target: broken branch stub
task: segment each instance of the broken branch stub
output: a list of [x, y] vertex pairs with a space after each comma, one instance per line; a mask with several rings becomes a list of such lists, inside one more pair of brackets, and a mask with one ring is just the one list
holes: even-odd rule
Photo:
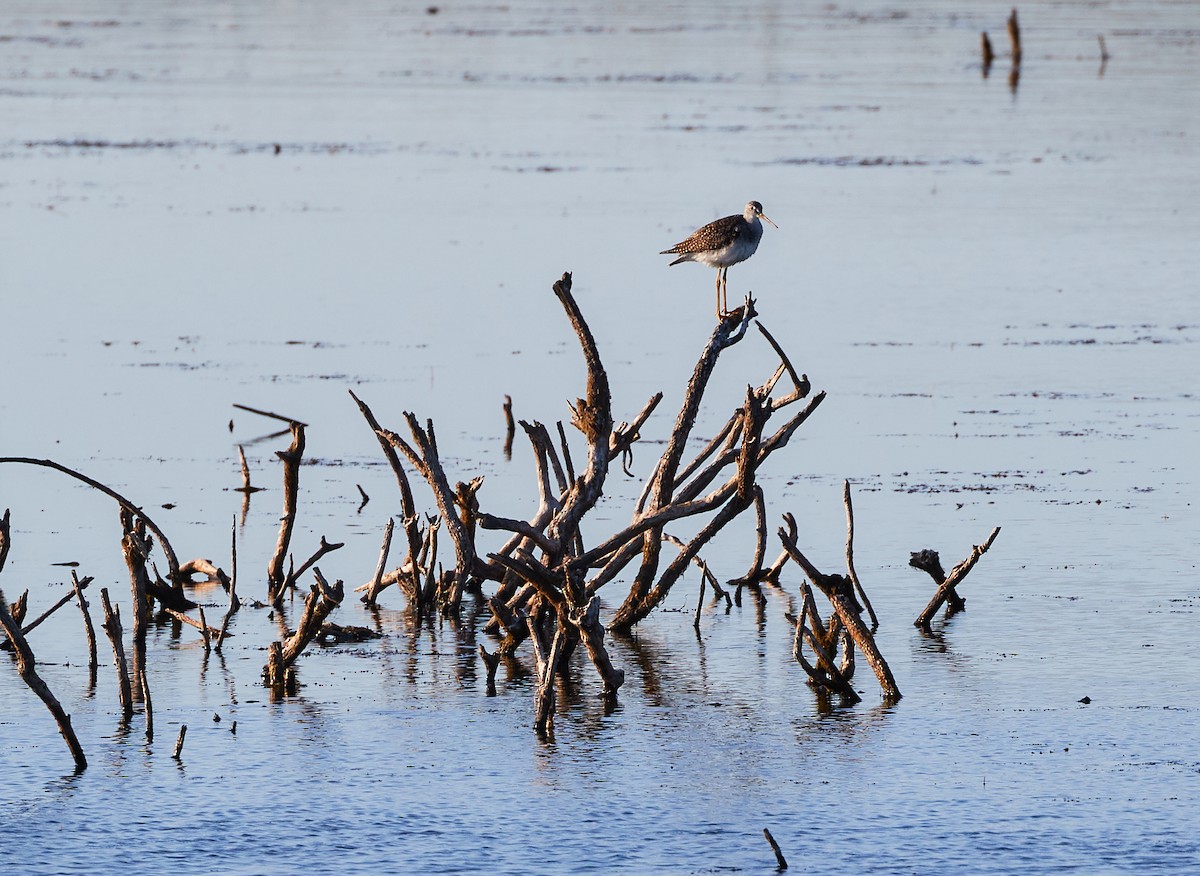
[[938, 552], [928, 549], [912, 553], [910, 560], [910, 565], [929, 574], [938, 586], [932, 599], [914, 621], [914, 626], [928, 632], [933, 617], [945, 602], [955, 610], [961, 610], [965, 605], [965, 600], [956, 592], [956, 588], [990, 547], [1000, 532], [1000, 527], [996, 526], [991, 532], [988, 537], [982, 544], [974, 546], [968, 557], [954, 567], [948, 575], [943, 573]]
[[267, 685], [277, 689], [285, 687], [286, 673], [306, 646], [316, 637], [329, 614], [341, 603], [344, 597], [343, 581], [337, 580], [331, 587], [318, 568], [314, 567], [313, 572], [316, 580], [305, 599], [301, 615], [294, 632], [280, 645], [278, 659], [272, 655], [262, 672]]

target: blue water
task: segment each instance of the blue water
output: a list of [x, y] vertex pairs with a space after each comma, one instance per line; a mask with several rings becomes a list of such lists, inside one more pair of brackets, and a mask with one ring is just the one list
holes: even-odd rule
[[[736, 607], [706, 601], [696, 636], [694, 572], [611, 655], [628, 680], [608, 711], [594, 669], [577, 653], [549, 741], [533, 732], [532, 655], [521, 649], [488, 698], [476, 648], [487, 613], [468, 599], [462, 620], [416, 627], [393, 588], [373, 615], [349, 597], [333, 619], [380, 630], [380, 640], [305, 652], [298, 695], [275, 703], [258, 678], [281, 619], [249, 605], [234, 618], [223, 656], [205, 656], [193, 629], [156, 626], [149, 654], [156, 734], [147, 742], [143, 712], [122, 728], [107, 642], [93, 689], [77, 610], [69, 606], [29, 636], [43, 676], [71, 714], [90, 766], [78, 776], [49, 715], [10, 666], [0, 666], [0, 862], [4, 873], [298, 873], [329, 865], [347, 873], [774, 872], [768, 827], [793, 868], [877, 874], [1200, 873], [1195, 536], [1198, 341], [1197, 11], [1188, 4], [1030, 3], [1019, 8], [1027, 45], [1017, 89], [1010, 88], [1002, 22], [1008, 10], [942, 3], [791, 8], [770, 4], [555, 8], [523, 3], [402, 9], [384, 5], [78, 3], [50, 14], [38, 3], [0, 9], [0, 358], [0, 455], [51, 457], [114, 486], [154, 515], [183, 559], [205, 555], [228, 569], [231, 525], [237, 528], [241, 596], [261, 600], [281, 503], [274, 426], [231, 405], [277, 410], [310, 423], [294, 552], [307, 557], [322, 535], [347, 544], [319, 565], [351, 589], [372, 577], [384, 522], [399, 510], [393, 477], [346, 391], [351, 387], [394, 429], [406, 409], [434, 419], [452, 480], [485, 474], [484, 508], [514, 518], [537, 506], [528, 450], [503, 458], [501, 400], [510, 393], [518, 416], [553, 423], [583, 390], [583, 362], [549, 285], [569, 269], [613, 383], [615, 416], [629, 420], [655, 390], [666, 394], [626, 477], [615, 472], [585, 534], [594, 540], [626, 521], [711, 327], [712, 272], [656, 255], [698, 225], [760, 199], [773, 220], [754, 259], [730, 271], [731, 299], [753, 288], [763, 320], [827, 401], [761, 473], [772, 531], [785, 510], [797, 515], [804, 552], [826, 572], [844, 564], [843, 479], [854, 487], [857, 568], [882, 622], [877, 638], [905, 697], [886, 706], [865, 662], [858, 667], [859, 706], [822, 710], [790, 653], [797, 576]], [[0, 464], [0, 509], [12, 508], [13, 545], [0, 585], [9, 601], [28, 587], [34, 616], [65, 592], [70, 561], [131, 612], [112, 502], [51, 471]], [[999, 525], [1002, 533], [963, 585], [968, 609], [923, 636], [910, 626], [932, 589], [907, 563], [909, 552], [932, 546], [952, 566]], [[724, 355], [697, 428], [706, 438], [776, 362], [753, 335]], [[720, 578], [741, 575], [750, 559], [753, 520], [736, 523], [705, 554]], [[243, 512], [236, 445], [244, 445], [259, 492]], [[978, 31], [988, 30], [1001, 56], [987, 79], [978, 69]], [[224, 593], [199, 589], [210, 622], [225, 610]], [[606, 618], [628, 582], [605, 587]], [[189, 726], [180, 760], [171, 757], [180, 724]], [[1098, 32], [1113, 56], [1100, 68]]]

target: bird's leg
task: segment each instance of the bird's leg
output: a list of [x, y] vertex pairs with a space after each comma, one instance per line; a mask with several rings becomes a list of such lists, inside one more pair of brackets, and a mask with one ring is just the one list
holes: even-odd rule
[[722, 315], [728, 314], [727, 291], [727, 279], [728, 265], [722, 271]]
[[719, 322], [722, 318], [721, 299], [721, 284], [724, 268], [718, 266], [718, 271], [716, 277], [716, 316]]

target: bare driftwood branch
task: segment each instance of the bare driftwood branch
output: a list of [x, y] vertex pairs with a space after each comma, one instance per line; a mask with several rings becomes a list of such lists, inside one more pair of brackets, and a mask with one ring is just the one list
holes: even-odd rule
[[274, 604], [280, 604], [287, 580], [283, 568], [294, 526], [297, 513], [299, 470], [305, 446], [304, 424], [296, 421], [290, 421], [292, 440], [290, 447], [285, 451], [275, 451], [284, 465], [284, 505], [276, 547], [268, 566], [268, 599]]
[[278, 420], [289, 424], [289, 428], [293, 423], [303, 428], [309, 425], [292, 417], [277, 413], [263, 410], [240, 404], [234, 403], [232, 407], [242, 410], [261, 416]]
[[503, 453], [506, 460], [511, 459], [512, 453], [512, 445], [515, 435], [515, 424], [513, 414], [511, 395], [504, 395], [503, 410], [506, 423], [506, 428], [505, 439], [503, 447]]
[[[74, 590], [64, 595], [35, 619], [27, 624], [23, 624], [23, 617], [25, 613], [25, 606], [22, 606], [19, 617], [10, 611], [10, 615], [19, 626], [23, 635], [27, 635], [39, 626], [53, 614], [68, 603], [77, 598]], [[11, 650], [11, 644], [7, 641], [0, 644], [0, 650]], [[81, 588], [85, 588], [92, 579], [88, 578], [80, 582]], [[22, 601], [27, 600], [28, 590], [23, 594]]]
[[555, 682], [556, 672], [565, 642], [565, 628], [561, 623], [556, 626], [551, 640], [548, 646], [543, 640], [541, 632], [537, 627], [538, 619], [531, 615], [527, 620], [534, 651], [538, 684], [535, 696], [535, 728], [539, 734], [549, 736], [553, 731], [553, 720], [556, 709], [556, 689]]
[[0, 457], [0, 464], [7, 463], [25, 464], [49, 468], [58, 471], [83, 482], [113, 498], [124, 511], [140, 518], [156, 537], [163, 550], [168, 566], [168, 577], [182, 597], [182, 579], [179, 569], [179, 564], [174, 550], [163, 532], [142, 509], [111, 488], [77, 471], [48, 459], [38, 459], [23, 457]]
[[613, 666], [604, 644], [605, 630], [599, 620], [600, 598], [593, 595], [583, 610], [569, 609], [571, 623], [578, 629], [592, 662], [600, 674], [603, 682], [603, 695], [610, 700], [614, 700], [625, 679], [624, 671]]
[[[595, 339], [573, 294], [571, 274], [565, 273], [553, 286], [577, 338], [586, 368], [586, 393], [570, 405], [572, 424], [582, 436], [588, 459], [577, 472], [562, 422], [557, 423], [558, 442], [540, 422], [519, 420], [534, 452], [538, 508], [529, 516], [505, 516], [480, 510], [479, 479], [453, 486], [443, 467], [432, 421], [420, 422], [412, 412], [404, 412], [409, 438], [381, 426], [361, 400], [359, 406], [382, 446], [400, 481], [410, 539], [409, 560], [385, 575], [382, 560], [367, 589], [368, 599], [389, 581], [426, 576], [417, 606], [432, 603], [435, 589], [443, 611], [452, 617], [464, 588], [488, 579], [500, 583], [487, 603], [494, 615], [484, 629], [504, 635], [497, 655], [509, 655], [526, 637], [532, 640], [539, 666], [537, 727], [548, 731], [553, 716], [553, 675], [567, 655], [582, 641], [603, 681], [606, 695], [614, 695], [624, 678], [605, 652], [596, 591], [640, 557], [629, 594], [614, 616], [610, 629], [624, 632], [658, 606], [689, 564], [696, 561], [717, 594], [725, 594], [699, 553], [735, 517], [754, 506], [758, 525], [754, 556], [745, 580], [775, 580], [787, 556], [786, 551], [768, 571], [763, 569], [766, 542], [765, 497], [756, 479], [759, 468], [774, 451], [781, 449], [825, 398], [820, 392], [782, 424], [767, 430], [773, 414], [808, 396], [811, 386], [765, 327], [757, 325], [780, 362], [763, 384], [747, 386], [743, 402], [697, 455], [689, 450], [694, 427], [721, 351], [741, 341], [757, 314], [752, 298], [719, 322], [697, 362], [663, 453], [651, 470], [629, 525], [588, 548], [580, 525], [602, 496], [609, 471], [618, 459], [629, 473], [630, 451], [663, 396], [655, 393], [632, 421], [614, 424], [609, 380]], [[400, 457], [425, 480], [455, 549], [455, 566], [435, 584], [433, 563], [423, 558], [430, 537], [418, 549], [413, 534], [416, 518]], [[476, 528], [510, 533], [502, 548], [483, 555], [476, 546]], [[665, 532], [666, 525], [685, 518], [702, 518], [697, 532], [684, 543]], [[660, 569], [662, 541], [676, 540], [680, 551]], [[504, 411], [511, 428], [511, 399], [506, 397]], [[785, 377], [791, 386], [775, 389]]]
[[756, 519], [756, 530], [755, 549], [750, 566], [743, 576], [726, 582], [729, 586], [739, 587], [744, 585], [757, 584], [764, 579], [763, 564], [768, 533], [766, 520], [765, 499], [761, 486], [754, 484], [754, 504]]
[[[2, 591], [0, 591], [0, 623], [16, 654], [18, 672], [30, 689], [41, 699], [56, 721], [58, 728], [74, 759], [76, 772], [80, 772], [87, 768], [86, 756], [71, 725], [70, 717], [36, 670], [35, 657], [18, 625], [12, 618]], [[8, 543], [8, 515], [6, 511], [3, 530], [0, 530], [0, 539]], [[6, 545], [1, 549], [7, 551]]]
[[1020, 29], [1018, 21], [1017, 9], [1013, 8], [1007, 21], [1006, 26], [1012, 49], [1012, 64], [1014, 69], [1020, 66], [1022, 58], [1022, 46], [1021, 42]]
[[[718, 323], [694, 368], [666, 448], [651, 478], [645, 511], [653, 514], [670, 505], [676, 486], [676, 476], [689, 438], [697, 417], [704, 394], [721, 352], [738, 341], [744, 334], [745, 324], [755, 315], [752, 307], [746, 307], [741, 325], [731, 317]], [[642, 562], [626, 599], [613, 621], [614, 629], [627, 630], [654, 607], [647, 602], [658, 569], [661, 540], [661, 526], [655, 525], [648, 528], [642, 536]]]
[[854, 587], [857, 595], [870, 617], [873, 631], [877, 629], [879, 625], [878, 619], [857, 575], [854, 564], [854, 551], [853, 547], [855, 526], [849, 479], [844, 481], [843, 497], [847, 519], [846, 558], [848, 576]]
[[316, 637], [329, 614], [341, 603], [344, 596], [343, 582], [339, 580], [330, 586], [318, 569], [314, 567], [313, 572], [316, 580], [305, 600], [302, 612], [295, 631], [281, 645], [278, 663], [270, 661], [263, 671], [264, 679], [269, 686], [279, 689], [287, 686], [285, 674], [309, 642]]
[[[673, 503], [655, 511], [653, 500], [643, 514], [626, 532], [655, 532], [656, 514], [664, 521], [720, 509], [689, 545], [688, 555], [677, 557], [651, 586], [640, 592], [637, 579], [609, 627], [615, 630], [625, 632], [660, 604], [692, 555], [699, 551], [726, 524], [753, 504], [753, 492], [748, 497], [744, 492], [746, 484], [751, 483], [754, 471], [772, 452], [786, 445], [791, 436], [824, 399], [824, 393], [818, 393], [807, 406], [765, 441], [758, 438], [765, 420], [761, 418], [764, 410], [757, 402], [747, 404], [740, 413], [744, 425], [752, 425], [752, 431], [743, 433], [743, 446], [750, 445], [752, 449], [725, 451], [711, 465], [738, 466], [722, 485], [702, 498], [695, 498], [697, 489], [703, 482], [702, 475], [681, 490]], [[626, 535], [621, 533], [584, 557], [605, 556], [619, 546], [615, 542]], [[643, 570], [648, 552], [643, 541]], [[657, 569], [658, 553], [655, 549], [653, 559]]]
[[6, 562], [11, 546], [11, 516], [10, 509], [6, 509], [2, 517], [0, 517], [0, 572], [2, 572]]
[[788, 869], [788, 865], [779, 845], [768, 828], [763, 828], [763, 834], [774, 852], [777, 862], [777, 870], [781, 872]]
[[410, 445], [398, 434], [386, 429], [377, 430], [377, 434], [397, 450], [405, 454], [409, 461], [425, 479], [433, 493], [442, 520], [454, 545], [457, 559], [456, 574], [464, 581], [476, 575], [479, 565], [468, 527], [455, 511], [458, 499], [456, 492], [451, 488], [440, 460], [432, 421], [427, 421], [426, 426], [422, 427], [413, 413], [405, 412], [404, 417], [412, 434], [415, 446]]
[[[86, 757], [71, 724], [70, 718], [52, 692], [36, 671], [36, 660], [21, 630], [18, 622], [12, 618], [2, 590], [0, 590], [0, 625], [6, 636], [6, 643], [11, 643], [16, 655], [18, 673], [26, 684], [43, 702], [51, 713], [74, 759], [76, 772], [80, 772], [87, 768]], [[11, 521], [10, 510], [6, 509], [0, 520], [0, 571], [2, 571], [11, 547]]]
[[479, 643], [478, 650], [486, 668], [486, 695], [490, 697], [496, 696], [497, 692], [495, 681], [496, 672], [501, 658], [500, 652], [493, 653], [488, 652], [483, 643]]
[[368, 605], [375, 605], [378, 594], [384, 587], [383, 580], [384, 572], [390, 549], [395, 523], [394, 518], [389, 517], [386, 523], [378, 563], [374, 574], [361, 601]]
[[421, 587], [420, 571], [417, 560], [422, 544], [419, 521], [410, 484], [399, 459], [396, 448], [384, 434], [382, 428], [368, 405], [350, 391], [351, 396], [376, 437], [395, 475], [401, 495], [401, 507], [405, 532], [409, 550], [407, 559], [400, 567], [408, 569], [407, 575], [398, 576], [397, 581], [412, 604], [419, 602]]
[[95, 669], [98, 665], [97, 643], [93, 624], [89, 610], [89, 603], [83, 595], [83, 591], [93, 580], [91, 576], [80, 579], [73, 569], [71, 575], [74, 595], [83, 617], [86, 637], [89, 645], [89, 667]]
[[215, 646], [216, 651], [220, 653], [223, 641], [226, 636], [229, 623], [232, 617], [241, 607], [236, 594], [237, 574], [237, 523], [235, 518], [231, 530], [231, 572], [229, 582], [229, 605], [223, 619]]
[[324, 555], [344, 547], [344, 543], [329, 543], [325, 537], [321, 536], [319, 545], [315, 552], [297, 569], [289, 572], [285, 581], [284, 590], [289, 589], [295, 586], [295, 582], [310, 568], [314, 566]]
[[213, 564], [210, 560], [203, 558], [196, 558], [181, 565], [180, 574], [190, 583], [198, 583], [191, 580], [193, 575], [204, 575], [204, 581], [199, 583], [214, 582], [219, 583], [223, 589], [228, 590], [230, 583], [228, 575], [221, 569]]
[[991, 546], [1000, 532], [1000, 527], [996, 526], [991, 532], [983, 544], [974, 546], [968, 557], [954, 567], [948, 575], [943, 574], [939, 556], [936, 551], [928, 549], [911, 554], [910, 565], [929, 573], [938, 586], [933, 598], [913, 623], [914, 625], [928, 632], [933, 617], [944, 603], [954, 600], [958, 610], [965, 606], [965, 602], [957, 593], [955, 588], [966, 576], [982, 556]]
[[245, 454], [243, 446], [239, 444], [238, 449], [240, 469], [242, 477], [242, 486], [236, 489], [247, 496], [255, 492], [262, 491], [264, 488], [252, 486], [249, 466]]
[[[839, 644], [844, 646], [847, 661], [852, 660], [852, 644], [843, 640], [839, 643], [840, 622], [831, 628], [826, 627], [816, 608], [811, 588], [806, 581], [801, 583], [802, 606], [800, 615], [796, 618], [793, 645], [793, 656], [806, 672], [814, 685], [839, 694], [850, 704], [857, 704], [862, 699], [850, 684], [850, 677], [835, 663], [835, 653]], [[804, 655], [803, 646], [808, 646], [816, 658], [816, 666], [810, 664]]]
[[216, 641], [232, 634], [224, 633], [219, 629], [208, 626], [203, 617], [203, 607], [199, 605], [198, 610], [201, 615], [200, 620], [193, 619], [184, 613], [170, 608], [163, 609], [166, 613], [181, 623], [186, 624], [198, 630], [206, 641]]
[[786, 528], [780, 527], [777, 533], [785, 549], [794, 561], [804, 570], [812, 585], [823, 592], [830, 602], [842, 627], [847, 631], [874, 671], [886, 698], [890, 701], [900, 700], [901, 695], [890, 669], [878, 648], [871, 633], [861, 619], [861, 609], [855, 598], [852, 584], [848, 578], [836, 575], [824, 575], [802, 554], [796, 545], [796, 524], [791, 515], [785, 515]]
[[146, 736], [149, 741], [153, 739], [153, 707], [146, 667], [147, 655], [147, 635], [150, 618], [150, 606], [149, 597], [150, 585], [146, 565], [150, 550], [150, 544], [146, 537], [143, 522], [140, 518], [135, 520], [131, 512], [123, 508], [121, 512], [121, 520], [124, 531], [122, 549], [130, 575], [133, 612], [132, 642], [134, 654], [132, 678], [134, 690], [141, 693], [146, 719]]
[[110, 601], [107, 588], [102, 588], [100, 592], [105, 619], [102, 626], [108, 636], [113, 649], [115, 666], [117, 675], [119, 700], [122, 710], [123, 721], [127, 722], [133, 717], [132, 689], [126, 656], [123, 643], [123, 633], [120, 617], [119, 606], [113, 606]]

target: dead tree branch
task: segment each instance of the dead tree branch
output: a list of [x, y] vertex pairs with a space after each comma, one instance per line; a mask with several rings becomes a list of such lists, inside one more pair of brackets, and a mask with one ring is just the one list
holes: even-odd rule
[[273, 643], [280, 645], [279, 660], [271, 659], [264, 668], [263, 677], [267, 685], [277, 690], [291, 687], [286, 678], [287, 672], [308, 643], [316, 637], [329, 614], [341, 603], [344, 596], [343, 581], [337, 580], [331, 587], [317, 568], [313, 569], [316, 582], [306, 597], [300, 618], [294, 631], [283, 643]]
[[848, 576], [853, 585], [858, 596], [870, 617], [873, 631], [877, 629], [879, 625], [878, 619], [868, 598], [858, 578], [854, 563], [854, 533], [855, 529], [853, 508], [849, 480], [844, 481], [843, 497], [847, 519], [846, 558]]
[[421, 588], [421, 574], [417, 559], [422, 547], [422, 538], [419, 526], [419, 521], [409, 480], [400, 462], [396, 448], [384, 434], [382, 428], [368, 405], [350, 391], [351, 396], [376, 437], [395, 475], [401, 495], [402, 518], [409, 550], [407, 558], [400, 568], [409, 570], [396, 579], [409, 601], [414, 604], [419, 603]]
[[73, 569], [71, 575], [74, 595], [83, 617], [86, 637], [89, 645], [89, 668], [93, 670], [98, 666], [98, 660], [96, 638], [93, 624], [89, 610], [89, 603], [83, 595], [83, 590], [94, 581], [91, 576], [80, 579]]
[[914, 622], [914, 626], [929, 632], [931, 620], [944, 603], [949, 603], [952, 610], [957, 611], [965, 607], [965, 602], [957, 592], [956, 588], [990, 547], [1000, 532], [1000, 527], [996, 526], [991, 532], [983, 544], [974, 546], [969, 556], [953, 568], [948, 576], [943, 573], [938, 552], [928, 549], [911, 554], [910, 565], [931, 575], [937, 585], [937, 589], [934, 596]]
[[284, 451], [275, 451], [284, 465], [284, 505], [276, 547], [267, 569], [269, 601], [278, 606], [281, 602], [287, 579], [283, 569], [297, 514], [297, 506], [300, 466], [305, 446], [304, 424], [296, 421], [290, 421], [292, 440], [290, 447]]
[[123, 632], [120, 619], [119, 606], [114, 606], [110, 603], [107, 587], [100, 590], [105, 620], [102, 625], [112, 645], [114, 656], [114, 665], [117, 672], [119, 701], [122, 709], [122, 720], [128, 722], [133, 715], [132, 689], [123, 642]]
[[[18, 672], [25, 683], [43, 702], [57, 723], [58, 728], [74, 759], [76, 772], [82, 772], [87, 766], [86, 756], [72, 727], [70, 717], [36, 670], [35, 657], [18, 625], [12, 618], [2, 591], [0, 591], [0, 623], [16, 654]], [[6, 542], [8, 518], [7, 512], [4, 519], [5, 528], [1, 534]]]
[[153, 707], [146, 667], [147, 655], [147, 635], [150, 618], [150, 605], [149, 594], [151, 587], [146, 567], [151, 546], [145, 535], [144, 521], [140, 518], [135, 520], [131, 512], [123, 508], [121, 512], [121, 520], [124, 533], [122, 540], [122, 549], [130, 575], [133, 612], [132, 640], [134, 655], [132, 676], [134, 689], [141, 693], [146, 717], [146, 735], [148, 740], [153, 739]]
[[7, 463], [25, 464], [49, 468], [70, 476], [102, 492], [116, 501], [123, 511], [138, 516], [155, 536], [161, 546], [168, 565], [168, 576], [182, 600], [182, 586], [183, 582], [176, 554], [162, 530], [158, 527], [142, 509], [111, 488], [79, 472], [51, 460], [22, 457], [0, 457], [0, 464]]
[[899, 700], [901, 695], [890, 669], [878, 648], [871, 633], [861, 619], [862, 608], [855, 599], [853, 585], [847, 577], [836, 575], [824, 575], [801, 553], [796, 544], [796, 524], [792, 515], [785, 515], [786, 528], [778, 528], [778, 535], [785, 549], [791, 557], [804, 571], [812, 585], [821, 590], [830, 602], [842, 627], [846, 630], [875, 673], [886, 699], [893, 701]]

